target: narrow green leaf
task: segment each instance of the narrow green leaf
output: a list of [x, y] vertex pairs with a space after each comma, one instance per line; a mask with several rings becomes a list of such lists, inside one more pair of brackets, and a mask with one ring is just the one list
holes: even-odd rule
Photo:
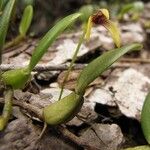
[[33, 9], [32, 5], [28, 5], [25, 9], [23, 13], [23, 14], [19, 28], [20, 35], [24, 37], [25, 35], [26, 37], [26, 34], [31, 24], [31, 23], [33, 16]]
[[9, 1], [7, 0], [0, 0], [0, 11], [2, 11], [7, 3]]
[[3, 1], [1, 0], [0, 0], [0, 13], [2, 10]]
[[109, 51], [100, 56], [94, 60], [85, 67], [81, 73], [77, 81], [76, 89], [76, 93], [80, 95], [83, 95], [85, 91], [85, 90], [90, 83], [106, 70], [117, 60], [123, 55], [128, 52], [130, 51], [137, 50], [142, 48], [142, 45], [140, 44], [130, 44], [130, 45], [115, 49]]
[[29, 65], [29, 70], [31, 71], [36, 65], [40, 60], [44, 54], [47, 50], [49, 46], [53, 43], [59, 34], [61, 33], [68, 27], [76, 21], [77, 18], [81, 16], [81, 13], [77, 13], [70, 15], [59, 21], [53, 28], [49, 30], [47, 34], [42, 38], [32, 55]]
[[129, 12], [133, 7], [133, 4], [128, 4], [124, 6], [119, 13], [118, 16], [119, 19], [122, 19], [125, 13]]
[[7, 32], [11, 16], [12, 12], [15, 2], [15, 0], [10, 0], [7, 4], [5, 8], [1, 17], [0, 24], [0, 57], [1, 57], [3, 46], [4, 45]]
[[122, 19], [124, 15], [130, 11], [140, 12], [144, 9], [144, 5], [143, 2], [139, 1], [135, 2], [129, 4], [126, 4], [120, 11], [118, 15], [118, 18], [121, 19]]
[[146, 98], [142, 109], [141, 118], [141, 124], [144, 135], [148, 143], [150, 144], [150, 93], [149, 93]]
[[143, 146], [139, 146], [131, 148], [123, 149], [124, 150], [150, 150], [150, 146], [146, 145], [141, 145]]

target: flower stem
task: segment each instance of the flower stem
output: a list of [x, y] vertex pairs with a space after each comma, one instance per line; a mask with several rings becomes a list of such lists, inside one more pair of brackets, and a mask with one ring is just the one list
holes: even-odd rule
[[69, 74], [72, 69], [74, 62], [76, 61], [77, 55], [84, 40], [85, 35], [86, 31], [84, 29], [83, 33], [80, 38], [77, 46], [74, 54], [72, 60], [68, 69], [66, 73], [62, 84], [60, 93], [58, 101], [59, 100], [60, 100], [62, 96], [65, 84], [66, 80], [67, 81]]
[[11, 48], [9, 47], [15, 46], [20, 43], [24, 38], [25, 40], [25, 37], [21, 35], [18, 35], [16, 38], [11, 41], [7, 43], [6, 44], [4, 47], [6, 49]]

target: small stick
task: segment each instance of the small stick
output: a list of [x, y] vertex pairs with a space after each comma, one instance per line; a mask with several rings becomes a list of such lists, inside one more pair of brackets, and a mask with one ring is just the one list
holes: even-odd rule
[[77, 115], [76, 116], [77, 118], [82, 121], [86, 124], [90, 126], [90, 128], [95, 134], [98, 138], [103, 144], [104, 145], [107, 147], [108, 147], [106, 143], [101, 139], [93, 127], [94, 126], [83, 118], [81, 117], [83, 116]]
[[89, 145], [89, 143], [85, 142], [84, 141], [84, 140], [78, 137], [72, 133], [64, 127], [60, 126], [57, 127], [57, 128], [63, 135], [65, 137], [69, 139], [73, 142], [82, 147], [87, 148], [89, 149], [87, 150], [101, 150], [99, 148]]
[[[59, 70], [60, 71], [67, 70], [69, 65], [65, 64], [61, 65], [54, 66], [50, 65], [38, 65], [32, 70], [35, 71], [54, 71]], [[24, 66], [22, 65], [18, 66], [20, 65], [16, 66], [18, 65], [3, 64], [2, 64], [0, 68], [2, 69], [2, 71], [12, 70], [15, 69], [19, 69], [25, 67], [25, 64]], [[73, 69], [77, 70], [82, 69], [87, 65], [85, 64], [76, 64], [78, 65], [74, 65], [73, 68]]]
[[14, 102], [13, 100], [13, 105], [19, 106], [20, 107], [26, 110], [31, 113], [33, 113], [41, 120], [43, 120], [42, 113], [42, 109], [40, 109], [37, 107], [32, 105], [25, 102], [21, 102], [17, 100], [15, 100]]
[[[68, 69], [68, 65], [67, 64], [64, 64], [55, 66], [49, 65], [38, 65], [32, 70], [36, 72], [47, 71], [63, 71]], [[19, 69], [24, 67], [26, 66], [21, 65], [21, 66], [6, 64], [2, 64], [0, 67], [2, 71], [12, 70], [15, 69]], [[131, 67], [131, 64], [129, 63], [116, 63], [112, 65], [111, 68], [126, 68]], [[82, 69], [86, 66], [88, 65], [86, 64], [75, 64], [73, 67], [74, 70], [78, 70]]]
[[145, 59], [147, 58], [143, 59], [145, 58], [124, 58], [120, 59], [121, 62], [125, 62], [138, 63], [150, 63], [150, 59]]
[[46, 124], [48, 123], [44, 122], [44, 126], [38, 138], [39, 141], [43, 136], [46, 130], [48, 125]]

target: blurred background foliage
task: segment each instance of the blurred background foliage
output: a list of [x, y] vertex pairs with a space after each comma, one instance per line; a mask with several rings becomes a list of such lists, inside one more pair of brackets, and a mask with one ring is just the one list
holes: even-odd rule
[[[85, 16], [85, 20], [84, 21], [87, 19], [89, 14], [87, 13], [90, 13], [99, 8], [108, 8], [111, 13], [111, 17], [115, 19], [117, 15], [124, 5], [129, 4], [136, 2], [136, 0], [106, 0], [108, 1], [100, 0], [53, 0], [20, 0], [19, 6], [18, 6], [16, 11], [17, 15], [16, 15], [14, 23], [12, 23], [10, 31], [10, 33], [14, 33], [12, 34], [10, 34], [10, 38], [12, 38], [12, 36], [17, 35], [18, 31], [17, 29], [18, 29], [19, 22], [21, 18], [23, 10], [24, 9], [26, 5], [31, 4], [34, 6], [34, 16], [31, 28], [30, 29], [30, 34], [36, 36], [36, 37], [39, 36], [43, 35], [49, 28], [53, 26], [56, 21], [65, 16], [74, 12], [76, 12], [80, 10], [85, 11], [87, 16]], [[147, 2], [150, 0], [143, 0], [140, 2]], [[88, 11], [86, 10], [87, 8], [83, 8], [88, 5]]]

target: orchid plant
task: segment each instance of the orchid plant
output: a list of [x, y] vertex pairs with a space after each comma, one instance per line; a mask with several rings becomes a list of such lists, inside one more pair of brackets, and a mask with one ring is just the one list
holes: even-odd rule
[[[107, 9], [100, 9], [94, 14], [90, 16], [86, 25], [83, 30], [83, 33], [80, 38], [75, 52], [69, 67], [62, 86], [60, 95], [59, 100], [43, 108], [42, 109], [42, 120], [47, 124], [52, 126], [62, 124], [72, 119], [80, 110], [84, 102], [84, 95], [85, 91], [89, 84], [106, 70], [116, 61], [123, 55], [128, 52], [141, 49], [143, 45], [136, 43], [120, 47], [121, 44], [120, 35], [118, 28], [109, 18], [109, 13]], [[12, 108], [13, 90], [20, 89], [24, 88], [28, 81], [29, 83], [31, 78], [31, 73], [34, 68], [38, 63], [46, 52], [49, 46], [53, 45], [52, 44], [60, 34], [77, 20], [84, 16], [82, 13], [75, 13], [68, 16], [57, 22], [55, 26], [48, 31], [44, 37], [40, 40], [33, 53], [29, 63], [26, 67], [18, 69], [6, 71], [7, 72], [2, 72], [1, 77], [1, 82], [5, 87], [4, 98], [5, 102], [2, 114], [0, 117], [0, 130], [3, 130], [6, 126], [12, 112]], [[107, 52], [95, 59], [86, 66], [80, 74], [77, 80], [75, 89], [72, 93], [65, 97], [61, 99], [65, 82], [66, 81], [74, 63], [81, 45], [84, 41], [88, 41], [90, 39], [91, 29], [93, 25], [102, 25], [110, 32], [115, 43], [118, 48], [111, 50]], [[14, 4], [16, 0], [9, 0], [6, 6], [0, 19], [0, 50], [2, 54], [2, 52], [12, 12]], [[26, 26], [24, 22], [23, 23], [21, 31], [25, 31]]]

